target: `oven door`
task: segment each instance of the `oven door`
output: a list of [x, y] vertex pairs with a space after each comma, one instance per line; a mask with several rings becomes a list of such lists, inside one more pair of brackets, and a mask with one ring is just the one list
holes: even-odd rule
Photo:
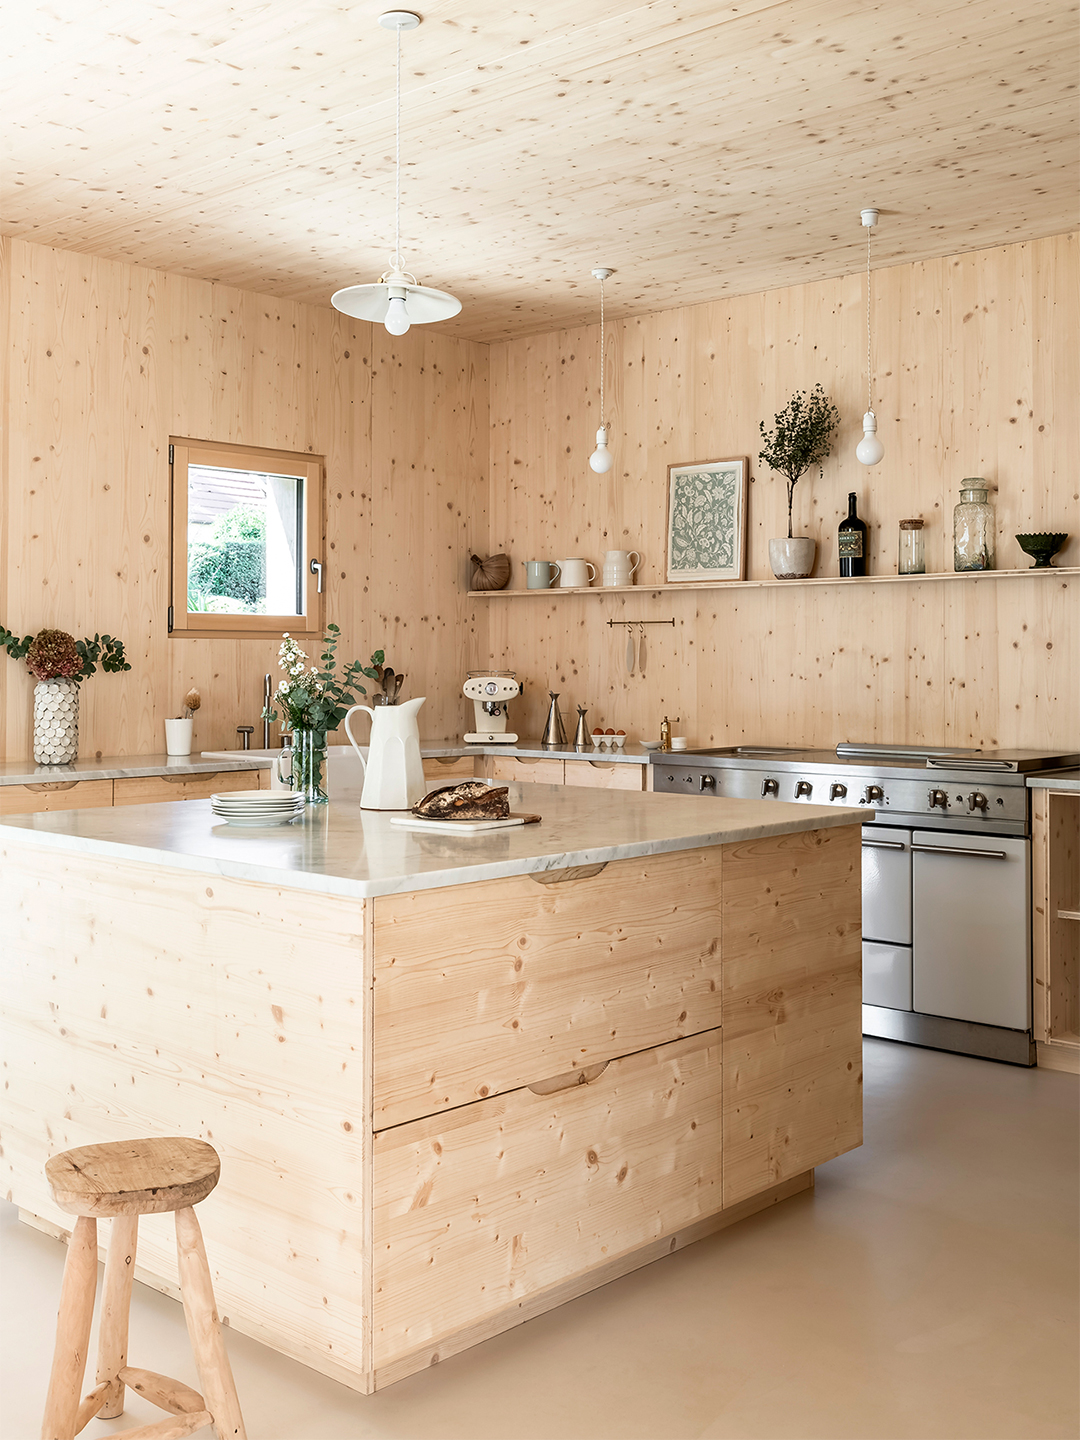
[[917, 1012], [1020, 1030], [1029, 1030], [1031, 1013], [1029, 884], [1030, 844], [1026, 840], [936, 831], [912, 832], [913, 923], [913, 1008]]
[[912, 1009], [911, 830], [873, 824], [862, 828], [862, 920], [863, 1004], [907, 1011]]

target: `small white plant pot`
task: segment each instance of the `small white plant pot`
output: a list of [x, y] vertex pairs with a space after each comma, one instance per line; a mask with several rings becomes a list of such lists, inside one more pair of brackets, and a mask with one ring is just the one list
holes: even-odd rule
[[793, 538], [769, 539], [769, 558], [775, 577], [782, 580], [810, 578], [813, 570], [816, 552], [816, 542], [813, 538], [797, 537]]
[[191, 752], [193, 733], [193, 719], [180, 719], [165, 719], [166, 741], [166, 750], [168, 756], [188, 756]]

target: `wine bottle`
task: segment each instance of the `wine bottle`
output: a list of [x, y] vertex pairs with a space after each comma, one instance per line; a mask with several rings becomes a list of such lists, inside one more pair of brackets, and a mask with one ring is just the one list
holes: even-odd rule
[[848, 515], [838, 526], [838, 541], [839, 573], [841, 577], [858, 577], [867, 575], [867, 525], [858, 516], [856, 512], [857, 495], [853, 492], [848, 495], [849, 506]]

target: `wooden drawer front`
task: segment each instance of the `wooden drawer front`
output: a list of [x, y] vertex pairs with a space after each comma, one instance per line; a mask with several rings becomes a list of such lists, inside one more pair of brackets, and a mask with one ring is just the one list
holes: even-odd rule
[[565, 784], [593, 788], [639, 791], [643, 790], [643, 774], [645, 767], [634, 764], [584, 760], [565, 760]]
[[563, 784], [564, 780], [564, 763], [561, 759], [549, 758], [534, 759], [509, 756], [490, 756], [488, 778], [502, 783], [517, 782]]
[[854, 825], [725, 845], [724, 976], [725, 1157], [724, 1204], [728, 1207], [862, 1144], [861, 925], [861, 831]]
[[599, 873], [547, 884], [526, 876], [377, 898], [374, 904], [374, 1128], [380, 1129], [526, 1085], [548, 1076], [717, 1027], [721, 1017], [719, 923], [721, 849], [713, 848], [613, 862]]
[[6, 786], [0, 786], [0, 814], [16, 814], [111, 806], [113, 802], [113, 780], [103, 779], [90, 781], [58, 781]]
[[262, 771], [244, 771], [189, 775], [134, 777], [120, 778], [115, 781], [114, 805], [151, 803], [187, 799], [206, 798], [215, 793], [259, 789]]
[[376, 1367], [485, 1319], [543, 1289], [604, 1263], [721, 1209], [721, 1056], [718, 1030], [611, 1061], [595, 1079], [544, 1095], [525, 1089], [375, 1134], [373, 1167], [374, 1339]]
[[443, 758], [430, 757], [423, 760], [423, 772], [426, 780], [430, 781], [433, 788], [440, 784], [475, 777], [475, 756], [459, 756]]

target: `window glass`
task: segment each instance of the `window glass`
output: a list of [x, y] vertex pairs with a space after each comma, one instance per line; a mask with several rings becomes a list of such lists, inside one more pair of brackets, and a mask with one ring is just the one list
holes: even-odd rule
[[187, 609], [192, 614], [272, 615], [302, 612], [303, 599], [299, 565], [303, 534], [303, 477], [193, 464], [188, 466]]

